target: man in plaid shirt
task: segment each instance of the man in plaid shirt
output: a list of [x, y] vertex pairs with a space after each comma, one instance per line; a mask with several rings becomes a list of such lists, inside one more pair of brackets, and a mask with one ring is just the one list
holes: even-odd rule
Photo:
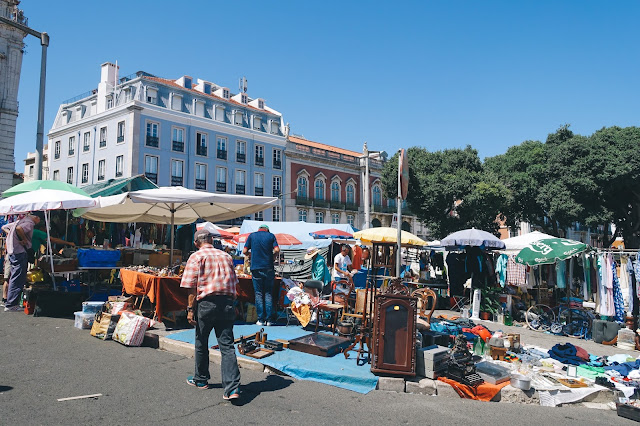
[[213, 236], [203, 229], [196, 232], [194, 236], [194, 242], [198, 250], [189, 257], [181, 281], [181, 286], [189, 289], [187, 313], [187, 319], [195, 328], [195, 375], [187, 378], [187, 383], [200, 389], [208, 389], [210, 376], [209, 371], [209, 335], [214, 329], [221, 353], [221, 373], [224, 392], [223, 399], [230, 400], [239, 398], [240, 374], [235, 353], [233, 327], [235, 316], [234, 302], [238, 280], [233, 267], [233, 262], [230, 255], [213, 247]]

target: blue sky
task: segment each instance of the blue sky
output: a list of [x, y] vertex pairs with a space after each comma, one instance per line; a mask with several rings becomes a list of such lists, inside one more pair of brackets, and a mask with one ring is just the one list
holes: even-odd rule
[[[267, 104], [283, 113], [293, 132], [320, 142], [360, 151], [365, 140], [371, 149], [393, 151], [418, 145], [430, 150], [474, 146], [482, 158], [503, 153], [508, 147], [526, 140], [542, 140], [566, 122], [575, 133], [587, 135], [605, 126], [636, 126], [640, 100], [638, 82], [640, 36], [636, 28], [640, 3], [633, 1], [398, 1], [394, 2], [296, 1], [139, 1], [23, 0], [21, 6], [32, 28], [50, 33], [46, 100], [45, 133], [49, 130], [61, 101], [97, 87], [100, 63], [118, 60], [121, 77], [142, 70], [161, 77], [176, 79], [183, 75], [206, 79], [237, 90], [239, 77], [247, 76], [249, 96], [266, 98]], [[16, 140], [16, 167], [21, 172], [26, 152], [35, 150], [40, 54], [39, 41], [29, 36], [23, 63], [19, 95], [20, 109]]]

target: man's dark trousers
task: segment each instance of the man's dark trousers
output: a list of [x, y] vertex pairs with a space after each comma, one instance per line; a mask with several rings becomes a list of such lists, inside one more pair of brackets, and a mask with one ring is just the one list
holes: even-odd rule
[[255, 298], [255, 304], [258, 320], [263, 322], [272, 321], [273, 302], [272, 298], [275, 276], [275, 271], [272, 269], [259, 269], [255, 270], [251, 269]]
[[240, 374], [237, 361], [234, 343], [233, 325], [235, 318], [235, 310], [232, 297], [220, 295], [209, 295], [197, 302], [195, 315], [197, 319], [195, 346], [195, 368], [194, 381], [199, 382], [205, 382], [210, 379], [209, 368], [209, 336], [213, 328], [214, 330], [221, 353], [221, 368], [222, 384], [225, 395], [229, 395], [239, 387], [240, 379]]

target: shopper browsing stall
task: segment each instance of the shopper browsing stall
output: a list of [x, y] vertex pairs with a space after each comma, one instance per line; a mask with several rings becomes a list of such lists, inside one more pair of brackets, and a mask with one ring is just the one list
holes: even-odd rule
[[9, 285], [7, 300], [4, 311], [19, 311], [22, 309], [18, 305], [21, 292], [26, 282], [27, 264], [27, 250], [31, 249], [32, 245], [31, 241], [34, 227], [40, 222], [40, 218], [33, 215], [28, 215], [14, 222], [3, 226], [2, 230], [7, 234], [6, 247], [9, 257], [11, 265]]
[[274, 256], [280, 252], [279, 246], [274, 235], [269, 230], [268, 225], [261, 225], [257, 232], [250, 233], [243, 249], [243, 255], [251, 254], [251, 261], [250, 265], [255, 296], [255, 305], [258, 318], [257, 325], [271, 325], [273, 308], [272, 295], [275, 278], [274, 261]]
[[224, 390], [223, 399], [228, 400], [239, 398], [240, 374], [235, 353], [233, 327], [235, 316], [234, 302], [238, 280], [234, 270], [231, 256], [220, 250], [214, 249], [212, 236], [207, 230], [198, 230], [194, 236], [194, 242], [198, 250], [189, 257], [181, 282], [181, 286], [189, 289], [187, 315], [188, 322], [195, 326], [195, 375], [187, 378], [187, 383], [200, 389], [209, 389], [209, 347], [208, 343], [210, 332], [214, 329], [222, 356], [221, 367], [222, 385]]

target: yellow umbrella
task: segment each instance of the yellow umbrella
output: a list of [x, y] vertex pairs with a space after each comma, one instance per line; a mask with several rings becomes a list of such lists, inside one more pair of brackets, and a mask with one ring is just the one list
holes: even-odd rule
[[[389, 227], [378, 227], [374, 228], [371, 228], [354, 233], [352, 238], [361, 240], [364, 244], [382, 242], [397, 243], [397, 229]], [[412, 234], [405, 231], [401, 231], [401, 245], [411, 245], [422, 246], [427, 245], [427, 242]]]

